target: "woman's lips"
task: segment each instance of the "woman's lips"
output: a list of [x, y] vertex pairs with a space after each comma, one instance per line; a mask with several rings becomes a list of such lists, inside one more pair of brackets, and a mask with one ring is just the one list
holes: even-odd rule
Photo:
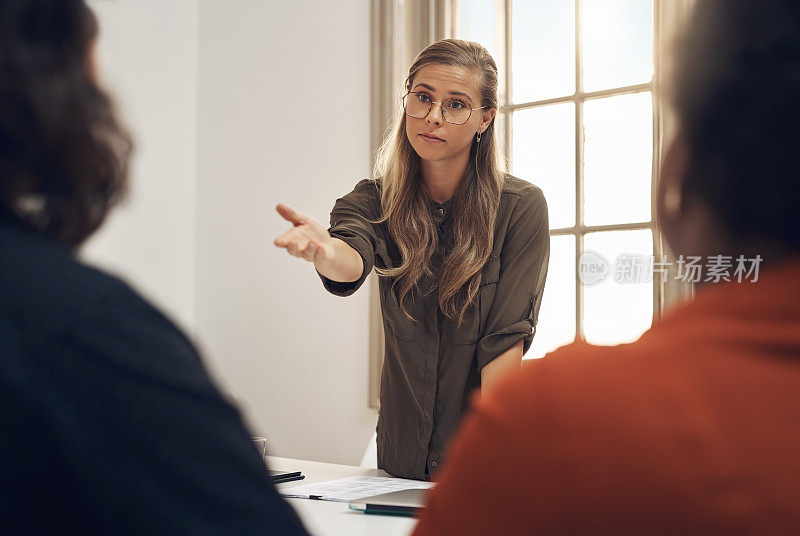
[[444, 140], [433, 135], [425, 134], [419, 134], [419, 137], [423, 139], [425, 141], [429, 143], [444, 143]]

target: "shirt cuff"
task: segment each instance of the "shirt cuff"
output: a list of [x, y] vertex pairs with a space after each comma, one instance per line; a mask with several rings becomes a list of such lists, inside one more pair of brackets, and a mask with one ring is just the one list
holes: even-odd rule
[[373, 267], [373, 249], [369, 242], [359, 235], [347, 230], [336, 230], [332, 228], [329, 232], [331, 236], [342, 240], [359, 253], [363, 262], [363, 269], [361, 277], [357, 281], [351, 282], [338, 282], [331, 280], [317, 272], [322, 281], [324, 288], [331, 293], [335, 295], [345, 297], [351, 295], [357, 291], [364, 282], [371, 271]]
[[524, 341], [523, 346], [523, 355], [530, 348], [534, 335], [534, 331], [531, 323], [528, 318], [485, 336], [477, 343], [476, 355], [477, 365], [479, 371], [487, 364], [522, 340]]

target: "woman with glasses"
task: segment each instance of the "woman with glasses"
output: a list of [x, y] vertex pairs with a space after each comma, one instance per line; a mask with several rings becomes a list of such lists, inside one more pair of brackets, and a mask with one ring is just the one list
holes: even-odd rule
[[409, 70], [401, 115], [396, 128], [382, 146], [373, 179], [359, 182], [353, 191], [337, 201], [331, 213], [330, 229], [282, 204], [276, 210], [294, 226], [274, 244], [314, 264], [327, 290], [342, 297], [356, 292], [374, 267], [378, 274], [385, 339], [385, 355], [380, 389], [381, 406], [377, 429], [378, 466], [396, 476], [425, 479], [441, 465], [445, 447], [469, 402], [469, 394], [474, 388], [489, 389], [501, 374], [519, 368], [523, 354], [532, 342], [546, 276], [549, 253], [549, 228], [546, 202], [539, 188], [501, 172], [494, 120], [498, 108], [496, 64], [488, 52], [477, 43], [443, 39], [422, 51]]

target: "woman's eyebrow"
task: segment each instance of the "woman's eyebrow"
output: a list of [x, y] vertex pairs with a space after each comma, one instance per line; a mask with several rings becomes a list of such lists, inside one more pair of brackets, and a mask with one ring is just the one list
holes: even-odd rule
[[[471, 101], [471, 97], [467, 94], [463, 92], [457, 91], [450, 91], [448, 95], [461, 96], [465, 97]], [[423, 83], [419, 83], [414, 86], [414, 90], [415, 89], [420, 86], [432, 92], [437, 91], [433, 87], [427, 84]]]

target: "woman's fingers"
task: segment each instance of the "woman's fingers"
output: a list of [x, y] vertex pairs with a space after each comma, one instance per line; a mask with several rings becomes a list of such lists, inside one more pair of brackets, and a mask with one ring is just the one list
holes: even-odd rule
[[291, 255], [298, 256], [299, 252], [306, 248], [309, 240], [301, 228], [296, 227], [286, 233], [286, 245], [284, 246]]
[[310, 231], [307, 226], [298, 226], [290, 229], [280, 237], [274, 241], [274, 244], [279, 247], [287, 247], [290, 242], [302, 239], [307, 241], [313, 238], [309, 233]]
[[313, 263], [314, 262], [316, 253], [318, 249], [316, 244], [312, 241], [309, 241], [306, 248], [302, 252], [301, 256], [306, 260]]
[[313, 262], [314, 256], [318, 250], [319, 246], [311, 239], [307, 235], [303, 228], [295, 227], [274, 241], [276, 246], [286, 249], [289, 254]]
[[298, 212], [292, 208], [287, 205], [283, 204], [278, 204], [276, 207], [276, 211], [286, 220], [290, 222], [296, 226], [301, 225], [307, 223], [309, 218], [305, 215]]
[[292, 245], [292, 247], [288, 248], [289, 253], [296, 257], [298, 257], [310, 262], [314, 262], [316, 253], [318, 250], [316, 246], [310, 241], [299, 240]]
[[279, 204], [276, 207], [277, 212], [286, 220], [292, 223], [296, 227], [305, 227], [310, 234], [310, 236], [314, 236], [324, 238], [328, 236], [327, 232], [327, 228], [311, 217], [305, 214], [300, 213], [287, 205]]
[[287, 250], [290, 254], [296, 257], [302, 257], [308, 245], [308, 240], [299, 239], [291, 242], [288, 246]]
[[274, 240], [274, 245], [278, 247], [285, 248], [288, 246], [289, 242], [293, 239], [294, 235], [294, 228]]
[[317, 255], [322, 251], [324, 255], [329, 255], [323, 244], [325, 239], [329, 239], [328, 231], [313, 219], [296, 211], [287, 205], [278, 204], [275, 209], [283, 218], [292, 223], [294, 227], [282, 235], [274, 241], [275, 245], [286, 249], [291, 255], [302, 258], [310, 262], [314, 262]]

